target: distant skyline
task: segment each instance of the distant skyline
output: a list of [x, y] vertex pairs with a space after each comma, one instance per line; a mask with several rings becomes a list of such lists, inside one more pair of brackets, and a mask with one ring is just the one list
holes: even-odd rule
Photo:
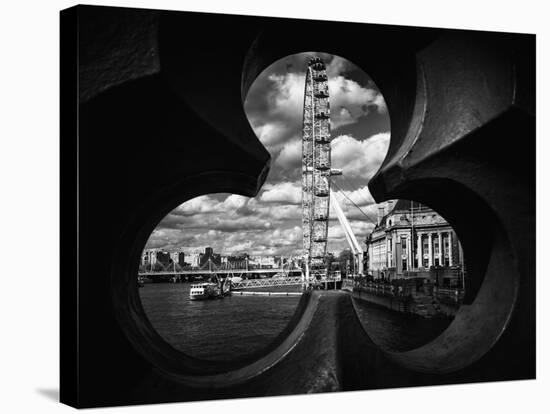
[[[379, 168], [386, 154], [389, 143], [390, 125], [385, 101], [373, 82], [362, 70], [341, 57], [320, 53], [302, 53], [283, 58], [273, 64], [260, 74], [251, 87], [244, 104], [244, 108], [253, 130], [272, 156], [270, 173], [257, 197], [251, 198], [233, 194], [214, 194], [202, 196], [185, 202], [170, 213], [158, 224], [146, 244], [146, 248], [202, 250], [209, 245], [218, 253], [230, 255], [246, 252], [252, 255], [300, 255], [302, 250], [301, 207], [301, 136], [305, 74], [308, 60], [315, 55], [321, 57], [327, 65], [331, 111], [332, 166], [343, 170], [345, 176], [332, 179], [370, 217], [370, 221], [342, 195], [337, 192], [337, 197], [359, 241], [363, 244], [365, 237], [372, 229], [377, 215], [376, 206], [366, 186], [369, 180]], [[328, 251], [336, 253], [349, 246], [331, 208]]]

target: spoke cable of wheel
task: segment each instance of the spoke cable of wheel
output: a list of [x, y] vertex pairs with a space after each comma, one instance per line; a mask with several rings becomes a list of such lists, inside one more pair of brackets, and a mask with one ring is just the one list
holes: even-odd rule
[[368, 214], [363, 211], [354, 201], [349, 198], [339, 185], [333, 180], [332, 179], [332, 184], [339, 190], [341, 194], [355, 206], [371, 223], [376, 226], [376, 222], [371, 219], [368, 215]]

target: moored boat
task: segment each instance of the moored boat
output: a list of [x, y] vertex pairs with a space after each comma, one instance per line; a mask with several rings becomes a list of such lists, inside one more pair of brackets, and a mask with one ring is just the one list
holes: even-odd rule
[[189, 296], [190, 300], [201, 300], [214, 299], [219, 297], [223, 297], [223, 296], [217, 283], [200, 283], [198, 284], [192, 284], [190, 290]]

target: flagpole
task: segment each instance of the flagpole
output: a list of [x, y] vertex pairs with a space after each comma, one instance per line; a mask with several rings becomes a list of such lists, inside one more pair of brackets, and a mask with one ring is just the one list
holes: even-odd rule
[[411, 209], [411, 255], [412, 253], [411, 262], [411, 270], [414, 269], [415, 259], [416, 255], [415, 254], [415, 247], [414, 228], [414, 213], [413, 202], [411, 199], [411, 205], [410, 203]]

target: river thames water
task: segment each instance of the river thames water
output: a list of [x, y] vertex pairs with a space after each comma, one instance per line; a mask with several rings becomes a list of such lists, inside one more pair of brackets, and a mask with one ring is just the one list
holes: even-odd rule
[[[190, 284], [152, 283], [138, 290], [145, 311], [152, 325], [165, 340], [177, 349], [189, 355], [199, 358], [213, 360], [231, 360], [245, 356], [269, 345], [290, 321], [301, 296], [280, 297], [276, 296], [229, 296], [221, 300], [189, 301]], [[446, 320], [428, 319], [406, 315], [360, 301], [355, 299], [354, 303], [359, 317], [373, 341], [384, 348], [403, 351], [414, 348], [425, 343], [439, 335], [450, 322]]]

